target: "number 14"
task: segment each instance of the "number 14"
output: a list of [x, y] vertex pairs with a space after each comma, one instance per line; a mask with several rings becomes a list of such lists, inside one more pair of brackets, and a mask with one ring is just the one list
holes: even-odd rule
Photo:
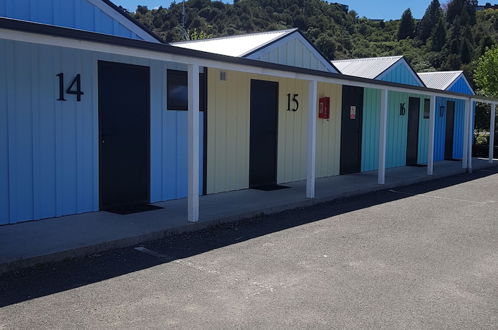
[[[78, 96], [77, 97], [77, 101], [80, 102], [81, 100], [81, 95], [85, 95], [84, 94], [81, 90], [81, 77], [78, 73], [69, 86], [66, 90], [65, 93]], [[67, 101], [64, 97], [64, 73], [60, 73], [56, 75], [59, 79], [59, 96], [58, 101]]]

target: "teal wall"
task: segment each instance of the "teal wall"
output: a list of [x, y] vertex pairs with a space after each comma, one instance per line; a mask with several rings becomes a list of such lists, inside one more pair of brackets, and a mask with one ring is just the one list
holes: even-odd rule
[[[400, 115], [400, 103], [404, 103], [408, 112], [409, 98], [414, 97], [420, 98], [419, 139], [418, 161], [422, 164], [427, 162], [428, 142], [428, 119], [423, 119], [424, 109], [424, 97], [419, 95], [396, 92], [389, 92], [388, 101], [387, 137], [386, 160], [386, 168], [406, 166], [407, 129], [408, 119], [408, 113], [403, 116]], [[378, 147], [379, 139], [380, 91], [372, 89], [365, 89], [364, 98], [363, 132], [362, 141], [362, 171], [369, 171], [378, 169]]]

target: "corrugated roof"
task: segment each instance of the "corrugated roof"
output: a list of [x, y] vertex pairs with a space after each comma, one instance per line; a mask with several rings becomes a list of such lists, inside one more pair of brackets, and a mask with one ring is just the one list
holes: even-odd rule
[[436, 72], [418, 73], [419, 77], [420, 77], [427, 87], [442, 90], [446, 90], [464, 71], [444, 71], [442, 72]]
[[248, 34], [233, 36], [200, 40], [171, 43], [174, 46], [196, 50], [223, 55], [238, 57], [242, 57], [266, 45], [282, 38], [298, 30], [295, 27], [294, 29]]
[[403, 58], [403, 56], [391, 56], [389, 57], [361, 58], [359, 59], [337, 60], [332, 61], [332, 64], [340, 70], [340, 72], [346, 75], [361, 77], [371, 79], [375, 79], [381, 74]]

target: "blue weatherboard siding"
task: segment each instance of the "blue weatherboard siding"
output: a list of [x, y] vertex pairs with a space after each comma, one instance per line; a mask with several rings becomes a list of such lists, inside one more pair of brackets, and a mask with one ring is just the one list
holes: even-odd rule
[[[4, 224], [93, 211], [97, 211], [99, 207], [98, 164], [98, 134], [97, 63], [102, 60], [149, 66], [151, 74], [151, 201], [158, 201], [185, 197], [187, 189], [187, 111], [166, 111], [166, 72], [167, 68], [186, 69], [181, 66], [172, 63], [108, 54], [12, 41], [0, 40], [0, 130], [0, 224]], [[81, 74], [83, 97], [78, 103], [73, 95], [68, 95], [65, 102], [56, 101], [58, 94], [58, 81], [55, 74], [64, 73], [66, 86], [76, 74]], [[201, 114], [201, 128], [205, 115]], [[202, 155], [200, 171], [202, 183]], [[201, 131], [201, 149], [203, 135]]]
[[400, 60], [390, 69], [375, 79], [378, 80], [399, 83], [416, 86], [424, 86], [416, 77], [413, 71], [408, 64], [404, 60]]
[[46, 24], [84, 30], [123, 37], [137, 39], [142, 39], [126, 27], [112, 18], [101, 10], [86, 0], [49, 0], [45, 1], [37, 0], [2, 0], [0, 4], [0, 16], [12, 18]]
[[474, 93], [469, 87], [468, 84], [467, 84], [464, 76], [459, 76], [461, 77], [456, 80], [447, 90], [453, 92], [471, 95], [475, 94]]
[[[399, 109], [400, 103], [404, 103], [408, 112], [409, 97], [416, 97], [420, 99], [419, 139], [418, 156], [418, 163], [427, 163], [428, 133], [428, 119], [423, 119], [424, 99], [422, 96], [396, 92], [389, 92], [388, 107], [386, 162], [386, 167], [406, 166], [407, 125], [408, 115], [402, 116], [399, 115]], [[378, 156], [380, 105], [380, 91], [366, 88], [364, 94], [364, 106], [362, 136], [362, 171], [369, 171], [378, 169]], [[417, 86], [423, 86], [420, 82], [414, 75], [413, 71], [405, 61], [401, 60], [390, 69], [376, 79], [379, 80]]]
[[[437, 97], [436, 100], [437, 108], [436, 106], [435, 129], [435, 138], [434, 161], [440, 161], [444, 160], [445, 146], [446, 118], [446, 109], [448, 101], [455, 101], [455, 118], [454, 131], [453, 158], [462, 160], [463, 156], [464, 123], [465, 117], [465, 101], [447, 98]], [[469, 87], [465, 80], [464, 76], [460, 76], [455, 83], [452, 84], [448, 90], [454, 92], [471, 95], [473, 95], [473, 91]], [[475, 103], [473, 103], [472, 108], [474, 113], [473, 120], [475, 122]], [[442, 105], [444, 108], [443, 116], [441, 116], [440, 109]]]
[[[428, 120], [423, 118], [423, 103], [424, 97], [418, 95], [396, 92], [389, 92], [388, 101], [387, 139], [386, 152], [386, 168], [405, 166], [406, 160], [408, 113], [401, 117], [399, 108], [401, 103], [405, 103], [406, 108], [408, 112], [409, 97], [413, 97], [420, 98], [419, 145], [419, 163], [427, 162]], [[378, 154], [380, 114], [380, 91], [366, 88], [364, 95], [363, 130], [362, 139], [362, 171], [369, 171], [378, 169]]]

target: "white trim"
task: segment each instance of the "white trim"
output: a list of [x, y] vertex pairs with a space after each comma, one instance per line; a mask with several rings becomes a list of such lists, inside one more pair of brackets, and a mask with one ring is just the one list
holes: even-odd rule
[[470, 84], [463, 73], [462, 71], [452, 82], [451, 81], [448, 85], [444, 90], [448, 90], [456, 84], [461, 77], [463, 77], [465, 83], [469, 89], [472, 93], [471, 95], [475, 95], [475, 93], [473, 89], [470, 85]]
[[255, 59], [280, 47], [292, 40], [297, 40], [301, 42], [319, 62], [327, 68], [330, 72], [335, 73], [339, 73], [327, 59], [325, 59], [297, 30], [280, 38], [279, 40], [270, 42], [269, 45], [265, 45], [261, 46], [259, 50], [253, 51], [255, 50], [250, 51], [251, 54], [247, 56], [243, 54], [241, 57], [243, 57], [251, 59]]
[[379, 129], [379, 151], [378, 162], [379, 160], [378, 169], [378, 184], [385, 184], [386, 158], [387, 132], [388, 103], [388, 95], [389, 93], [387, 89], [383, 89], [381, 92], [381, 103], [380, 107], [381, 109], [379, 118], [380, 122]]
[[467, 155], [468, 163], [468, 172], [472, 174], [473, 166], [472, 149], [474, 133], [474, 113], [473, 108], [474, 110], [474, 104], [473, 100], [469, 99], [466, 103], [466, 107], [469, 108], [469, 118], [468, 122], [469, 126], [468, 145], [468, 157]]
[[494, 152], [494, 141], [495, 133], [496, 125], [495, 127], [496, 115], [496, 104], [492, 104], [491, 106], [490, 121], [490, 130], [489, 151], [489, 162], [493, 164]]
[[308, 81], [308, 121], [307, 144], [307, 169], [306, 192], [306, 198], [315, 198], [316, 165], [316, 145], [317, 123], [317, 103], [318, 84], [316, 80]]
[[435, 96], [431, 96], [430, 100], [430, 104], [429, 127], [429, 142], [427, 159], [428, 159], [427, 173], [429, 176], [433, 175], [434, 167], [434, 146], [435, 130], [435, 126], [436, 102], [436, 98]]
[[[386, 86], [365, 82], [359, 82], [352, 80], [334, 78], [311, 74], [299, 73], [277, 69], [272, 69], [249, 65], [233, 63], [228, 63], [218, 60], [203, 59], [198, 57], [172, 54], [161, 51], [150, 50], [116, 45], [102, 43], [95, 41], [87, 41], [55, 36], [5, 29], [0, 28], [0, 39], [12, 40], [31, 43], [55, 46], [120, 55], [185, 64], [197, 64], [201, 66], [228, 71], [227, 70], [285, 78], [304, 80], [316, 80], [320, 82], [341, 85], [347, 85], [359, 87], [377, 89], [377, 90], [386, 89], [390, 91], [395, 91], [429, 96], [432, 95], [455, 99], [468, 100], [469, 97], [449, 95], [442, 93], [414, 90], [409, 87], [396, 87]], [[497, 103], [493, 101], [485, 101], [477, 100], [483, 103]]]
[[381, 80], [389, 73], [395, 69], [402, 64], [404, 64], [410, 73], [412, 74], [413, 78], [420, 83], [419, 87], [425, 87], [425, 85], [420, 77], [413, 70], [409, 65], [407, 61], [402, 57], [402, 58], [395, 63], [389, 68], [374, 79], [377, 80]]
[[114, 20], [118, 22], [141, 38], [146, 41], [158, 43], [160, 42], [152, 36], [130, 20], [125, 17], [114, 9], [101, 0], [85, 0], [87, 1], [102, 11], [109, 16]]
[[468, 167], [468, 139], [470, 134], [469, 129], [469, 122], [470, 114], [469, 116], [470, 108], [469, 104], [468, 99], [465, 101], [464, 114], [464, 126], [463, 147], [462, 169], [467, 169]]
[[199, 64], [190, 64], [188, 67], [188, 222], [197, 222], [199, 219], [199, 172], [200, 168], [199, 163], [200, 157], [199, 153], [200, 149], [200, 141], [199, 128], [200, 124], [199, 113]]

